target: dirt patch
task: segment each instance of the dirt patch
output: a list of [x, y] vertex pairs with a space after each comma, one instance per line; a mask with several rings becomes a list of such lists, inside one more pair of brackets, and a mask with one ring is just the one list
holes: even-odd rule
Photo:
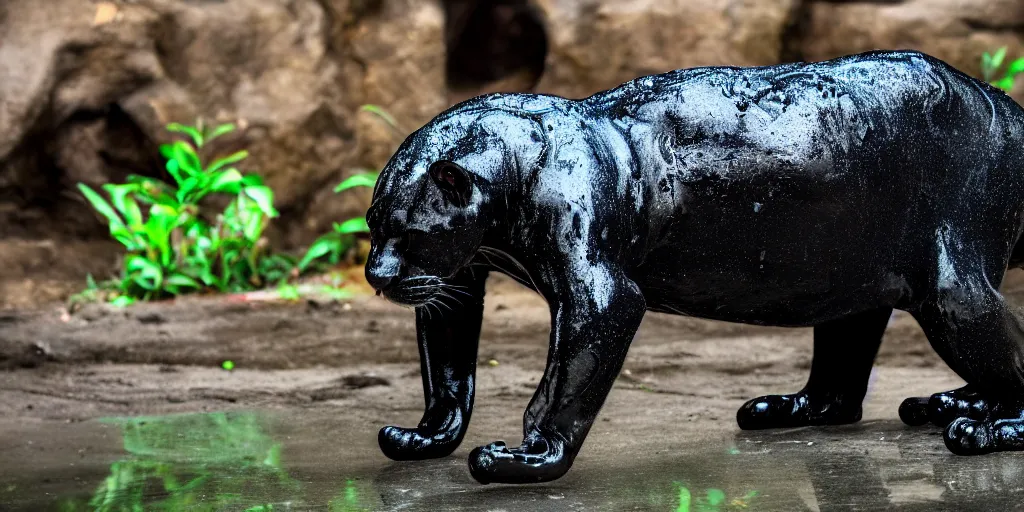
[[[301, 301], [294, 303], [240, 302], [234, 297], [189, 298], [122, 309], [93, 304], [70, 316], [58, 303], [27, 310], [10, 309], [0, 315], [0, 365], [8, 369], [0, 375], [0, 414], [61, 419], [82, 419], [104, 414], [133, 414], [226, 408], [312, 406], [340, 401], [355, 407], [378, 408], [383, 395], [406, 404], [412, 418], [422, 402], [412, 312], [369, 295], [342, 302]], [[633, 345], [617, 386], [664, 400], [682, 417], [729, 420], [739, 402], [759, 394], [797, 390], [806, 378], [811, 358], [812, 330], [760, 327], [649, 313]], [[538, 296], [499, 276], [489, 283], [480, 353], [480, 393], [519, 412], [533, 393], [545, 363], [549, 328], [548, 307]], [[958, 382], [928, 345], [916, 322], [904, 312], [895, 314], [876, 363], [909, 382]], [[1007, 282], [1008, 293], [1018, 294], [1017, 279]], [[224, 360], [234, 361], [235, 371], [219, 368]]]
[[59, 241], [43, 240], [8, 239], [0, 241], [0, 311], [24, 310], [57, 305], [71, 294], [76, 293], [85, 288], [87, 274], [93, 274], [98, 280], [115, 274], [115, 262], [120, 253], [120, 246], [115, 242], [103, 240], [97, 241], [65, 240]]
[[[0, 282], [7, 301], [0, 313], [0, 393], [0, 417], [74, 421], [102, 416], [252, 408], [340, 408], [361, 418], [368, 433], [384, 422], [414, 423], [423, 409], [413, 312], [367, 294], [348, 301], [247, 302], [236, 296], [194, 297], [121, 309], [93, 303], [70, 315], [54, 298], [80, 288], [81, 261], [64, 259], [47, 243], [20, 242], [0, 245], [0, 254], [36, 255], [37, 263], [12, 267]], [[640, 431], [659, 422], [695, 422], [733, 429], [735, 409], [745, 400], [760, 394], [796, 391], [805, 381], [811, 362], [812, 330], [757, 327], [651, 313], [645, 317], [609, 404], [627, 412], [625, 417], [602, 419]], [[489, 281], [479, 358], [478, 405], [499, 415], [483, 421], [502, 429], [515, 427], [540, 378], [546, 361], [550, 311], [540, 297], [497, 275]], [[890, 322], [878, 359], [873, 395], [882, 418], [895, 418], [895, 408], [904, 395], [949, 390], [960, 383], [931, 349], [913, 318], [898, 311]], [[1024, 273], [1013, 272], [1002, 289], [1019, 303], [1024, 297]], [[83, 242], [77, 250], [110, 250]], [[18, 290], [44, 290], [26, 297], [11, 293]], [[220, 369], [225, 360], [234, 361], [235, 371]]]

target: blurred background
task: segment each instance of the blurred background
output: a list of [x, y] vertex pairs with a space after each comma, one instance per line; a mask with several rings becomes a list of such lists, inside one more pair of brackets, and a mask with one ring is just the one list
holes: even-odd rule
[[[26, 306], [66, 296], [69, 279], [80, 284], [86, 273], [111, 274], [119, 248], [75, 184], [121, 183], [131, 174], [168, 179], [157, 146], [172, 139], [167, 123], [232, 122], [240, 128], [221, 143], [251, 152], [242, 170], [259, 174], [272, 190], [280, 216], [267, 229], [268, 242], [280, 250], [302, 250], [336, 221], [363, 214], [369, 195], [368, 187], [342, 196], [332, 192], [333, 185], [360, 169], [379, 169], [404, 136], [456, 101], [489, 91], [531, 91], [579, 98], [638, 76], [686, 67], [710, 65], [748, 66], [824, 59], [872, 49], [916, 49], [939, 57], [969, 74], [981, 77], [981, 54], [1006, 47], [1007, 61], [1024, 55], [1024, 2], [1017, 0], [301, 0], [5, 0], [0, 3], [0, 301], [6, 307]], [[377, 105], [395, 119], [397, 130], [360, 106]], [[1013, 94], [1024, 99], [1024, 81], [1019, 80]]]

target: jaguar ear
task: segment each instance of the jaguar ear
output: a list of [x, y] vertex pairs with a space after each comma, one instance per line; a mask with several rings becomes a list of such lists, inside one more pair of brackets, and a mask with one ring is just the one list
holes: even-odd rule
[[428, 171], [432, 180], [441, 191], [447, 201], [459, 207], [467, 206], [472, 193], [472, 179], [469, 172], [457, 164], [447, 161], [440, 161], [433, 164]]

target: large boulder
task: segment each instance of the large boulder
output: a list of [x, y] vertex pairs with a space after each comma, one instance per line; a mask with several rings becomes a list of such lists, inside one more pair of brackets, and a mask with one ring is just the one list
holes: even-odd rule
[[[338, 47], [345, 48], [346, 61], [353, 67], [348, 76], [355, 78], [340, 87], [347, 87], [349, 91], [359, 91], [357, 105], [353, 105], [351, 118], [357, 141], [355, 154], [348, 157], [327, 182], [310, 184], [313, 195], [296, 207], [296, 217], [302, 223], [288, 235], [289, 245], [301, 245], [320, 233], [328, 231], [332, 222], [363, 215], [369, 202], [370, 190], [345, 191], [343, 198], [333, 193], [333, 185], [349, 174], [363, 169], [376, 170], [382, 167], [404, 137], [448, 106], [444, 72], [445, 53], [444, 38], [444, 15], [438, 3], [413, 0], [390, 0], [379, 3], [372, 13], [361, 12], [359, 17], [346, 22], [347, 28], [336, 37]], [[378, 116], [359, 107], [364, 104], [381, 106], [397, 121], [397, 127], [392, 127]], [[337, 12], [334, 19], [345, 19], [347, 12]]]
[[99, 182], [145, 163], [144, 138], [118, 105], [136, 91], [153, 83], [161, 68], [153, 52], [141, 48], [146, 22], [132, 19], [121, 30], [111, 31], [105, 26], [93, 26], [96, 4], [71, 0], [54, 0], [44, 9], [31, 0], [8, 0], [0, 5], [0, 133], [0, 236], [28, 232], [75, 232], [93, 224], [84, 220], [76, 201], [68, 197], [68, 183], [76, 181]]
[[[535, 0], [547, 19], [549, 46], [547, 66], [536, 90], [573, 97], [582, 97], [642, 75], [695, 66], [716, 65], [752, 66], [799, 60], [814, 61], [876, 49], [915, 49], [930, 53], [975, 76], [980, 76], [980, 55], [1007, 46], [1009, 56], [1024, 56], [1024, 3], [1017, 0], [899, 0], [866, 2], [825, 0], [745, 0], [726, 2], [715, 0]], [[1020, 81], [1016, 97], [1024, 99], [1024, 80]]]
[[612, 87], [638, 76], [689, 67], [713, 65], [749, 66], [774, 64], [782, 60], [782, 42], [800, 4], [799, 0], [741, 0], [726, 2], [718, 0], [536, 0], [549, 21], [549, 53], [546, 69], [537, 90], [572, 97], [581, 97]]
[[[981, 77], [980, 58], [984, 52], [992, 52], [1005, 45], [1009, 58], [1024, 57], [1024, 3], [1019, 0], [904, 0], [880, 2], [851, 2], [813, 1], [805, 3], [793, 34], [793, 46], [804, 59], [819, 60], [875, 49], [917, 49], [942, 59], [964, 72], [977, 77]], [[1024, 80], [1019, 80], [1013, 96], [1019, 101], [1024, 100]]]
[[[72, 187], [79, 181], [94, 185], [121, 180], [129, 173], [159, 176], [162, 171], [155, 145], [171, 138], [163, 127], [170, 122], [190, 123], [202, 116], [210, 122], [236, 122], [242, 129], [225, 143], [229, 147], [246, 146], [252, 154], [244, 169], [259, 171], [277, 194], [277, 203], [285, 216], [278, 225], [282, 233], [300, 233], [296, 243], [307, 239], [334, 215], [322, 193], [358, 166], [380, 166], [395, 145], [396, 133], [358, 108], [365, 103], [383, 104], [407, 127], [416, 127], [445, 106], [443, 67], [443, 18], [439, 5], [411, 0], [229, 0], [225, 1], [143, 0], [132, 2], [84, 2], [80, 0], [47, 0], [45, 9], [35, 0], [5, 0], [0, 6], [0, 176], [0, 236], [103, 233], [101, 227]], [[359, 202], [348, 202], [352, 214], [359, 215]]]

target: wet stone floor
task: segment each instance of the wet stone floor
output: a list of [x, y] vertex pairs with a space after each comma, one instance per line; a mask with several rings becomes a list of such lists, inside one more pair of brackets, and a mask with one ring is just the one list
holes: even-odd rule
[[[734, 412], [751, 397], [800, 389], [811, 366], [812, 330], [763, 328], [654, 314], [646, 316], [621, 373], [572, 470], [559, 481], [533, 486], [481, 485], [471, 479], [465, 462], [472, 448], [498, 440], [518, 445], [523, 412], [536, 389], [546, 363], [550, 310], [540, 298], [499, 281], [489, 289], [479, 356], [476, 403], [466, 439], [453, 456], [433, 461], [396, 463], [384, 458], [377, 446], [377, 430], [386, 424], [414, 425], [424, 408], [412, 317], [407, 310], [370, 298], [343, 304], [303, 303], [280, 305], [200, 298], [120, 309], [88, 308], [68, 317], [57, 307], [0, 315], [0, 360], [12, 367], [0, 372], [0, 512], [13, 511], [448, 511], [760, 511], [935, 510], [1024, 511], [1024, 452], [958, 458], [944, 448], [939, 427], [905, 427], [897, 418], [898, 405], [908, 396], [925, 396], [964, 385], [936, 355], [910, 315], [894, 314], [875, 364], [862, 422], [850, 426], [746, 432], [737, 429]], [[1020, 273], [1007, 295], [1024, 304], [1024, 273]], [[227, 358], [238, 364], [231, 372], [220, 367]]]
[[691, 435], [679, 443], [620, 441], [597, 432], [568, 476], [553, 483], [531, 486], [479, 485], [470, 478], [465, 465], [466, 454], [479, 439], [469, 439], [452, 457], [426, 462], [394, 463], [381, 456], [369, 425], [347, 425], [335, 416], [307, 411], [274, 410], [261, 412], [242, 411], [121, 418], [111, 417], [72, 423], [0, 421], [0, 510], [59, 511], [100, 510], [235, 510], [248, 512], [302, 510], [352, 511], [375, 510], [661, 510], [665, 511], [804, 510], [1024, 510], [1024, 457], [1006, 454], [978, 457], [955, 457], [944, 451], [937, 429], [909, 429], [895, 420], [869, 420], [853, 426], [750, 433], [724, 427], [697, 440]]

